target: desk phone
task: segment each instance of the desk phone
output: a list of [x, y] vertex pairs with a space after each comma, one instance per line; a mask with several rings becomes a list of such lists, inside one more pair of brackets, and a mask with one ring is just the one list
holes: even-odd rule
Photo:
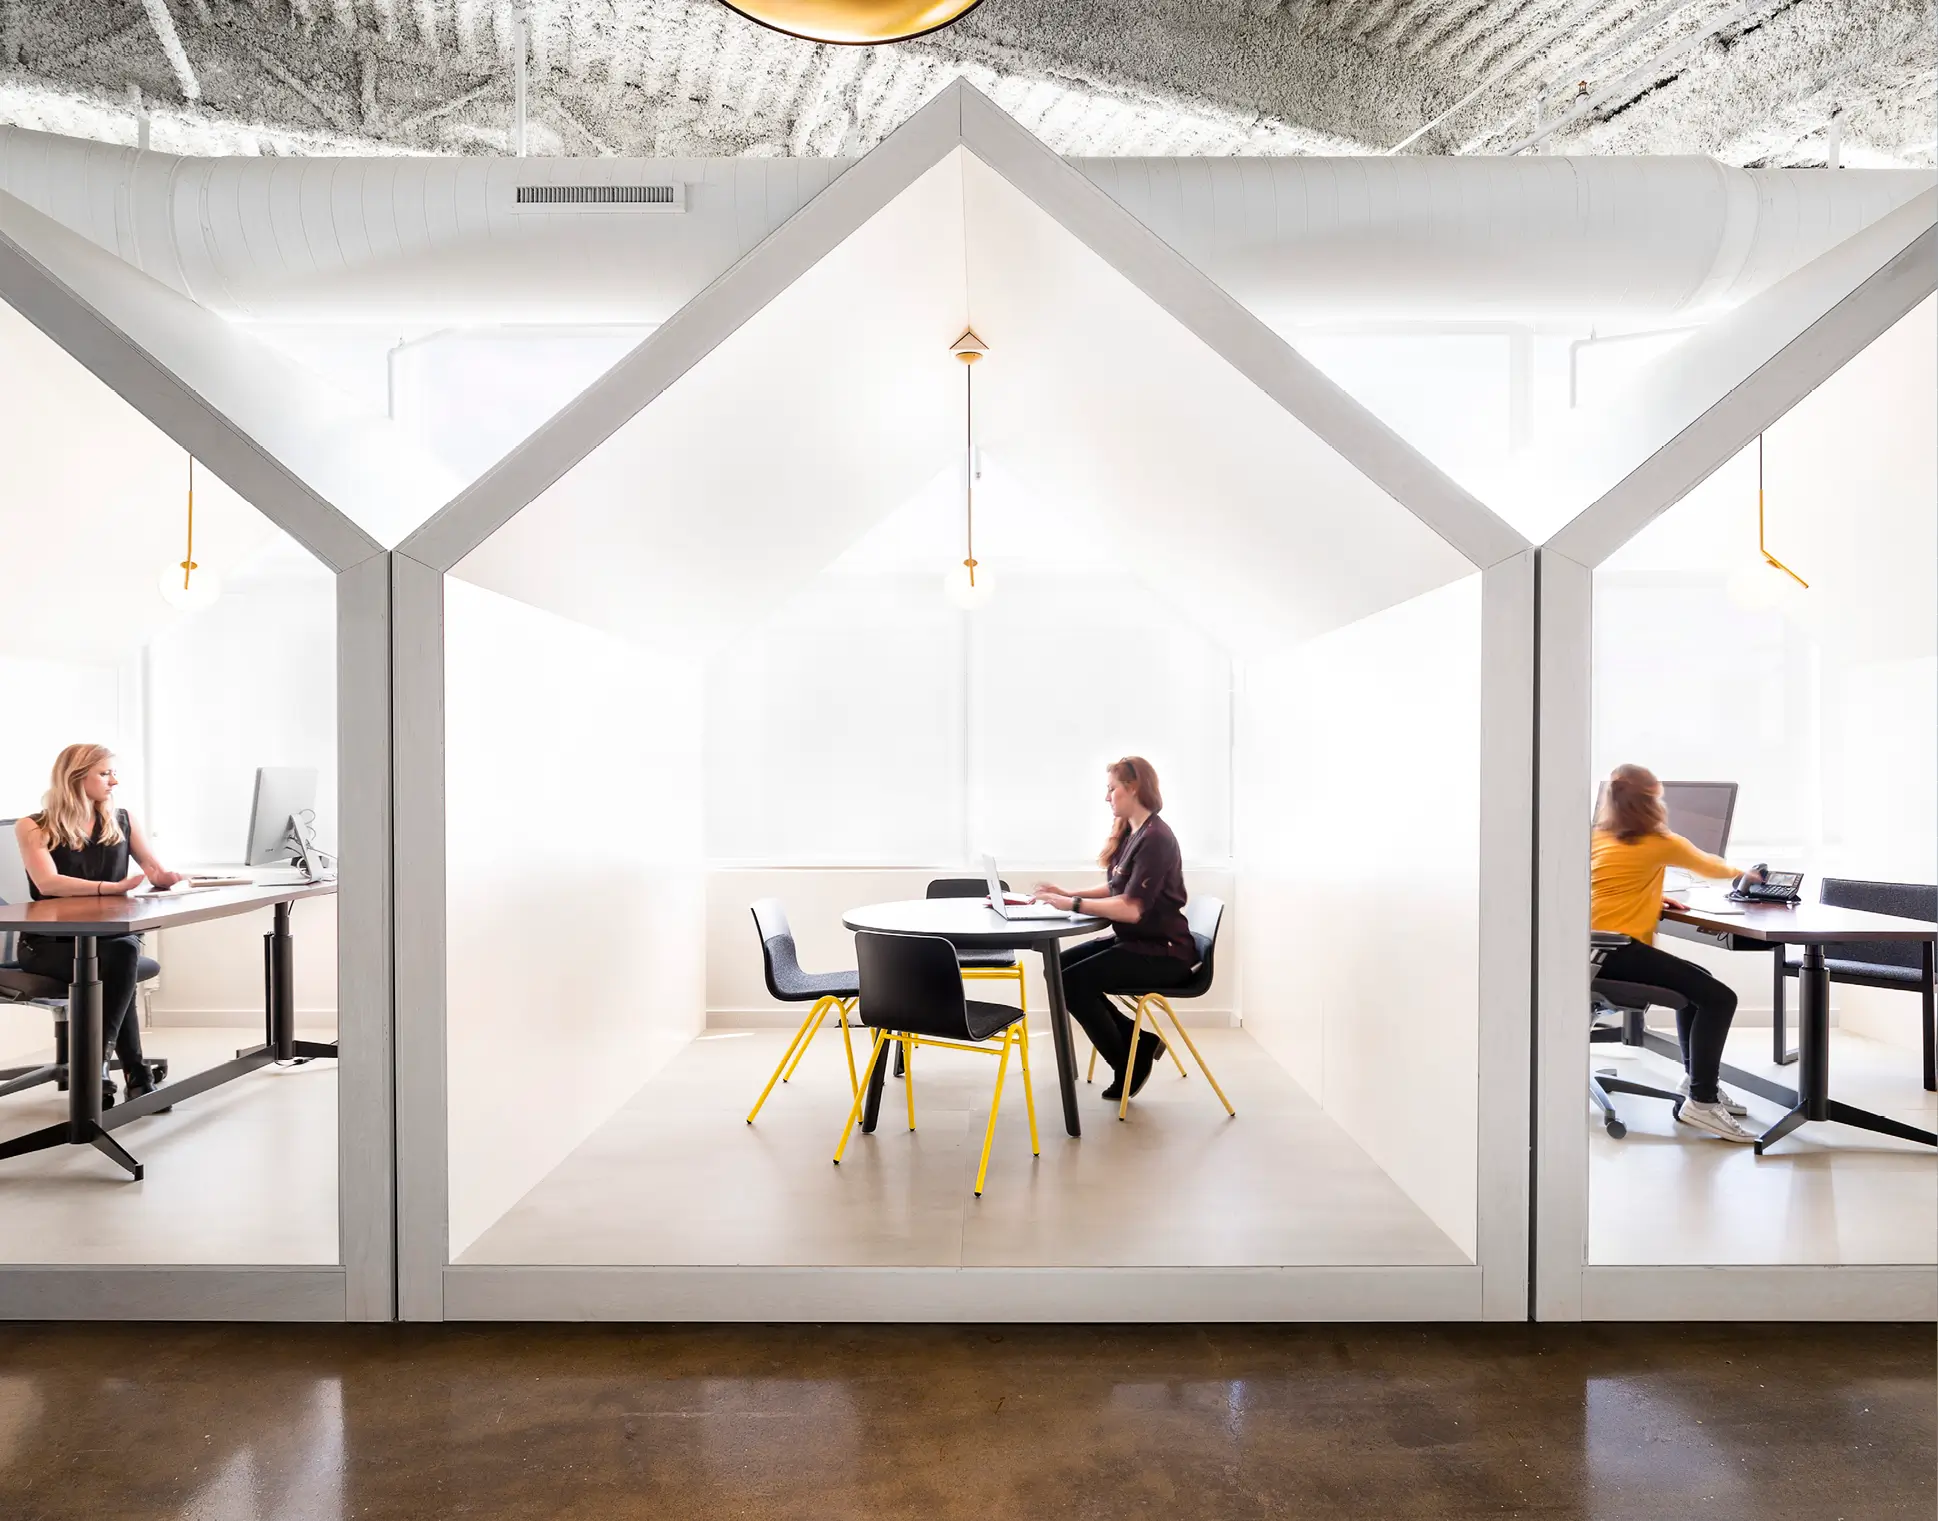
[[1763, 880], [1759, 882], [1745, 881], [1728, 895], [1733, 900], [1745, 902], [1764, 902], [1794, 905], [1800, 902], [1800, 888], [1805, 874], [1801, 872], [1766, 871], [1759, 866], [1758, 871], [1763, 871]]

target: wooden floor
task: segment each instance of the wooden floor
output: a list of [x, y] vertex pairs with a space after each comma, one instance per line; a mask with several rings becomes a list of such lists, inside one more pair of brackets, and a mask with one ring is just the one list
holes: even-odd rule
[[[1616, 1104], [1629, 1133], [1619, 1141], [1608, 1136], [1597, 1118], [1584, 1114], [1591, 1128], [1589, 1261], [1597, 1265], [1926, 1264], [1938, 1262], [1938, 1150], [1834, 1124], [1806, 1125], [1759, 1158], [1750, 1146], [1712, 1140], [1676, 1123], [1666, 1102], [1617, 1094]], [[1832, 1030], [1832, 1093], [1847, 1102], [1928, 1129], [1938, 1129], [1938, 1095], [1922, 1090], [1918, 1051]], [[1673, 1061], [1617, 1045], [1595, 1046], [1591, 1060], [1658, 1086], [1674, 1088], [1681, 1072]], [[1770, 1029], [1749, 1027], [1731, 1033], [1726, 1061], [1794, 1086], [1798, 1069], [1770, 1063]], [[1739, 1090], [1751, 1111], [1745, 1128], [1763, 1130], [1782, 1110]]]
[[1510, 1516], [1556, 1521], [1775, 1518], [1786, 1521], [1930, 1521], [1938, 1500], [1931, 1326], [1076, 1327], [118, 1327], [0, 1326], [0, 1515], [11, 1521], [703, 1521], [1110, 1521], [1143, 1516], [1207, 1521], [1469, 1521]]
[[1229, 1119], [1202, 1076], [1160, 1067], [1121, 1124], [1097, 1085], [1079, 1085], [1083, 1138], [1065, 1136], [1048, 1034], [1032, 1038], [1042, 1156], [1032, 1159], [1020, 1076], [1011, 1065], [983, 1197], [972, 1191], [997, 1063], [979, 1054], [920, 1052], [915, 1087], [917, 1130], [909, 1132], [901, 1083], [889, 1082], [877, 1133], [856, 1136], [839, 1168], [830, 1162], [852, 1097], [838, 1033], [822, 1032], [792, 1081], [776, 1089], [754, 1126], [744, 1118], [789, 1039], [783, 1031], [717, 1031], [696, 1041], [646, 1084], [630, 1103], [459, 1256], [462, 1264], [902, 1266], [1111, 1266], [1455, 1264], [1470, 1260], [1245, 1032], [1228, 1029], [1192, 1033], [1239, 1113]]

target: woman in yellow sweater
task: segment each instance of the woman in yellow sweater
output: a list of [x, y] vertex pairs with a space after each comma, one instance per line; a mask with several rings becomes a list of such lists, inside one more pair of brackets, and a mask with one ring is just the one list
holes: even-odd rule
[[1612, 771], [1591, 841], [1591, 923], [1593, 930], [1626, 934], [1631, 942], [1610, 952], [1600, 968], [1605, 978], [1671, 989], [1687, 1001], [1676, 1017], [1685, 1074], [1681, 1087], [1686, 1097], [1676, 1116], [1682, 1123], [1724, 1140], [1750, 1143], [1756, 1138], [1735, 1120], [1748, 1111], [1717, 1082], [1724, 1045], [1738, 1002], [1734, 991], [1702, 968], [1658, 948], [1653, 942], [1663, 907], [1664, 869], [1674, 865], [1708, 878], [1757, 878], [1758, 872], [1742, 872], [1667, 829], [1661, 782], [1647, 768], [1625, 764]]

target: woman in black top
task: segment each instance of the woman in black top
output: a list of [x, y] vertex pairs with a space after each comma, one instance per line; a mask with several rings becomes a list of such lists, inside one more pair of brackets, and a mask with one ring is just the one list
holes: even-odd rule
[[1185, 985], [1199, 958], [1182, 911], [1187, 900], [1178, 841], [1159, 814], [1163, 804], [1155, 770], [1146, 759], [1132, 755], [1108, 766], [1106, 799], [1115, 821], [1099, 860], [1108, 877], [1103, 885], [1073, 890], [1045, 882], [1034, 891], [1037, 901], [1114, 921], [1112, 937], [1085, 942], [1061, 954], [1066, 1005], [1117, 1076], [1102, 1096], [1113, 1103], [1121, 1099], [1127, 1072], [1133, 1096], [1142, 1088], [1165, 1045], [1153, 1031], [1141, 1034], [1134, 1058], [1129, 1049], [1132, 1022], [1106, 998], [1110, 993], [1141, 994]]
[[[124, 896], [146, 881], [167, 889], [183, 878], [161, 865], [128, 812], [113, 807], [112, 794], [117, 784], [111, 752], [101, 745], [81, 744], [66, 747], [55, 762], [42, 812], [16, 820], [16, 838], [33, 898]], [[139, 1021], [130, 1017], [136, 987], [141, 939], [139, 935], [97, 937], [98, 974], [101, 983], [103, 1044], [120, 1058], [129, 1099], [152, 1090], [156, 1083], [143, 1058]], [[24, 970], [65, 983], [71, 979], [74, 963], [74, 938], [21, 934], [18, 957]], [[103, 1105], [113, 1103], [112, 1089], [104, 1084]], [[130, 855], [142, 869], [130, 872]]]

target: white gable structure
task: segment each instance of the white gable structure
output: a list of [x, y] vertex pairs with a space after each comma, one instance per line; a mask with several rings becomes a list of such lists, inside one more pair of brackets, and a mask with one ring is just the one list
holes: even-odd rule
[[[1589, 1162], [1582, 1090], [1587, 1061], [1588, 818], [1591, 812], [1592, 609], [1595, 570], [1759, 437], [1796, 413], [1808, 427], [1835, 426], [1838, 410], [1810, 411], [1865, 365], [1873, 345], [1905, 323], [1910, 367], [1930, 377], [1930, 307], [1938, 276], [1938, 193], [1926, 191], [1686, 340], [1639, 383], [1624, 409], [1589, 432], [1534, 452], [1523, 473], [1523, 490], [1553, 494], [1560, 526], [1540, 552], [1538, 1078], [1535, 1310], [1539, 1318], [1832, 1318], [1929, 1319], [1938, 1313], [1938, 1283], [1928, 1262], [1815, 1265], [1805, 1262], [1695, 1266], [1596, 1265], [1589, 1258]], [[1781, 549], [1820, 581], [1811, 595], [1867, 617], [1872, 604], [1919, 625], [1912, 652], [1932, 654], [1932, 504], [1927, 490], [1910, 542], [1880, 544], [1875, 522], [1845, 493], [1875, 489], [1874, 455], [1895, 450], [1916, 460], [1904, 478], [1930, 480], [1932, 415], [1913, 402], [1909, 419], [1889, 419], [1870, 436], [1833, 439], [1818, 445], [1831, 458], [1846, 448], [1857, 455], [1818, 481], [1810, 499], [1811, 550], [1792, 537]], [[1690, 653], [1730, 679], [1729, 652], [1706, 648]], [[1760, 1165], [1789, 1168], [1796, 1160], [1772, 1155]]]
[[[1534, 553], [1526, 541], [1389, 431], [1143, 225], [970, 88], [954, 85], [841, 176], [395, 552], [400, 1306], [406, 1318], [1523, 1318], [1526, 1304]], [[680, 788], [699, 785], [691, 653], [802, 585], [953, 462], [961, 448], [960, 373], [945, 348], [967, 321], [992, 345], [977, 373], [977, 442], [1008, 471], [1096, 528], [1146, 585], [1212, 632], [1244, 661], [1258, 754], [1276, 757], [1240, 788], [1260, 867], [1237, 866], [1243, 913], [1285, 929], [1247, 943], [1241, 976], [1277, 995], [1257, 1034], [1452, 1241], [1465, 1262], [1177, 1270], [467, 1266], [462, 1248], [622, 1103], [655, 1049], [643, 1017], [599, 992], [618, 944], [651, 971], [633, 1003], [658, 1008], [693, 996], [698, 846]], [[559, 826], [615, 750], [652, 776], [654, 836], [646, 861], [595, 862]], [[1384, 808], [1358, 837], [1333, 818], [1380, 768]], [[1387, 1021], [1425, 1009], [1445, 1043], [1397, 1042]], [[1406, 854], [1409, 837], [1450, 817], [1444, 849]], [[1395, 1115], [1392, 1092], [1419, 1092], [1418, 1109]]]
[[[451, 486], [382, 420], [366, 418], [229, 324], [9, 196], [0, 195], [0, 362], [22, 433], [11, 448], [13, 489], [0, 504], [13, 572], [1, 652], [33, 658], [135, 645], [151, 631], [155, 568], [177, 549], [180, 449], [203, 462], [203, 539], [243, 552], [266, 541], [262, 518], [286, 532], [336, 577], [341, 887], [339, 902], [340, 1140], [338, 1178], [310, 1182], [337, 1190], [341, 1260], [334, 1266], [0, 1266], [0, 1315], [38, 1317], [389, 1319], [393, 1313], [390, 998], [389, 536], [424, 517]], [[99, 613], [68, 640], [47, 643], [79, 578]], [[105, 513], [75, 508], [87, 501], [111, 503]]]

